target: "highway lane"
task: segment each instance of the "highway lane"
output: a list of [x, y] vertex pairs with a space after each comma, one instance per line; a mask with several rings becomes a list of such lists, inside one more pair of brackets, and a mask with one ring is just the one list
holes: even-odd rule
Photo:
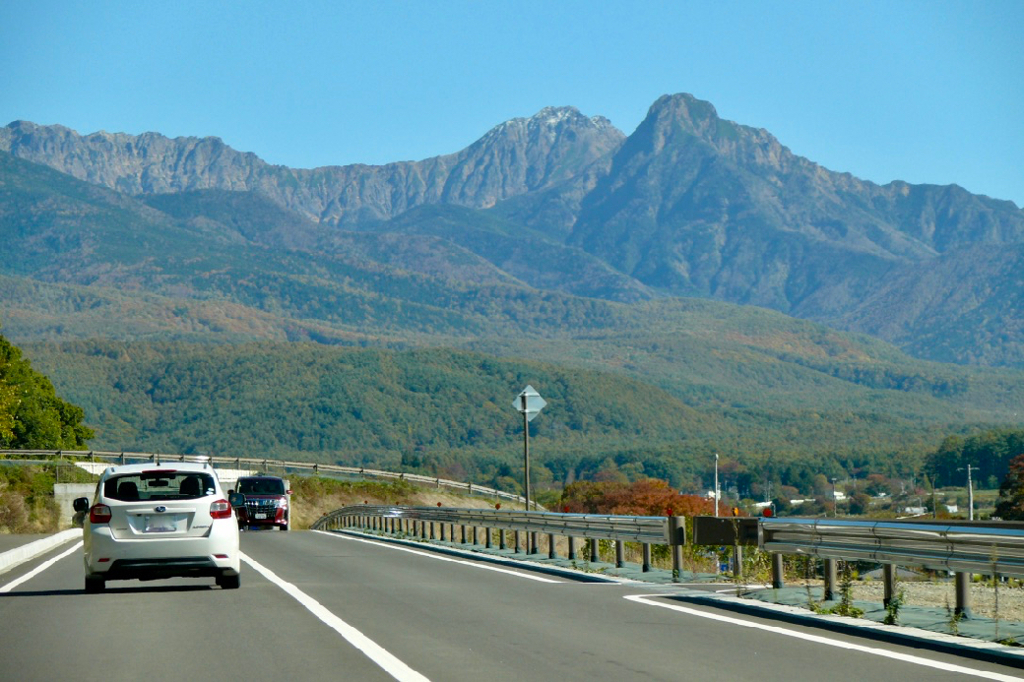
[[[223, 591], [206, 581], [113, 582], [106, 594], [87, 595], [83, 593], [80, 549], [0, 597], [0, 622], [5, 623], [0, 648], [3, 670], [18, 670], [17, 679], [183, 679], [238, 679], [279, 674], [287, 679], [391, 679], [373, 657], [390, 656], [399, 679], [466, 680], [599, 680], [628, 679], [817, 680], [840, 671], [857, 678], [916, 680], [963, 679], [965, 670], [935, 668], [878, 655], [917, 656], [943, 665], [1019, 678], [1021, 670], [866, 640], [855, 642], [867, 651], [847, 650], [796, 636], [820, 637], [833, 642], [851, 642], [850, 637], [689, 605], [668, 599], [671, 592], [646, 586], [581, 582], [472, 561], [456, 561], [429, 551], [312, 532], [244, 533], [242, 546], [247, 558], [241, 590]], [[0, 576], [0, 588], [28, 570], [29, 565]], [[742, 627], [738, 622], [780, 629], [776, 631]]]
[[[83, 590], [82, 552], [80, 548], [35, 577], [0, 596], [0, 681], [104, 680], [264, 680], [270, 674], [281, 680], [337, 680], [339, 670], [357, 680], [388, 680], [393, 679], [362, 654], [316, 620], [278, 588], [248, 571], [239, 590], [222, 590], [213, 586], [213, 579], [111, 582], [105, 594], [86, 594]], [[40, 559], [0, 575], [0, 587], [28, 572]], [[66, 545], [42, 559], [58, 554], [74, 545]]]

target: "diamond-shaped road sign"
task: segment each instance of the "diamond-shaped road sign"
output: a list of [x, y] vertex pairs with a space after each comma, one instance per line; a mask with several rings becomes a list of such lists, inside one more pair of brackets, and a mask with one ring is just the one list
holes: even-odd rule
[[528, 385], [514, 400], [513, 405], [521, 414], [525, 414], [527, 421], [531, 421], [547, 403], [532, 386]]

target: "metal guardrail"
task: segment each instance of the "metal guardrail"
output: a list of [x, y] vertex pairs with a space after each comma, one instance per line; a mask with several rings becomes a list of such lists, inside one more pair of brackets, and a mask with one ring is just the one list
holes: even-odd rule
[[1024, 524], [1005, 522], [999, 526], [990, 523], [984, 525], [917, 523], [886, 521], [863, 521], [832, 519], [766, 518], [759, 523], [759, 547], [770, 552], [786, 554], [802, 554], [828, 559], [873, 561], [884, 564], [921, 567], [925, 569], [1024, 577]]
[[954, 572], [956, 581], [956, 613], [968, 616], [970, 612], [969, 586], [972, 572], [1000, 576], [1024, 577], [1024, 524], [1013, 522], [952, 523], [926, 522], [861, 521], [832, 519], [766, 518], [759, 522], [759, 546], [773, 554], [773, 586], [782, 587], [782, 554], [794, 554], [824, 558], [825, 599], [833, 599], [836, 585], [836, 560], [870, 560], [883, 564], [884, 604], [890, 604], [895, 592], [895, 567], [899, 565]]
[[631, 516], [488, 510], [456, 508], [412, 507], [357, 505], [332, 511], [313, 524], [313, 529], [324, 529], [337, 519], [347, 517], [391, 518], [410, 519], [523, 532], [532, 532], [590, 539], [603, 539], [656, 544], [671, 544], [668, 517], [643, 517]]
[[[232, 465], [238, 469], [245, 467], [265, 470], [271, 467], [307, 471], [315, 475], [329, 474], [361, 477], [385, 480], [401, 480], [478, 495], [514, 501], [525, 504], [523, 496], [494, 489], [489, 487], [435, 477], [406, 473], [337, 465], [264, 458], [249, 458], [202, 455], [213, 464]], [[200, 455], [99, 451], [51, 450], [0, 450], [0, 462], [23, 464], [36, 464], [42, 461], [108, 461], [123, 464], [133, 462], [154, 462], [193, 461]]]
[[989, 522], [983, 525], [965, 524], [913, 523], [894, 521], [858, 521], [838, 519], [766, 518], [759, 525], [759, 546], [767, 551], [785, 554], [803, 554], [829, 559], [878, 561], [884, 563], [960, 572], [987, 573], [1024, 578], [1024, 524], [1007, 522], [997, 526]]
[[492, 547], [492, 531], [498, 530], [500, 548], [505, 549], [505, 531], [514, 532], [514, 547], [519, 547], [519, 532], [528, 534], [527, 553], [538, 554], [536, 535], [540, 533], [548, 535], [548, 557], [555, 558], [554, 536], [565, 536], [569, 542], [568, 559], [576, 560], [575, 539], [590, 540], [590, 556], [593, 561], [599, 560], [599, 539], [612, 540], [616, 542], [616, 566], [624, 566], [624, 542], [641, 543], [643, 553], [642, 570], [650, 571], [651, 544], [671, 546], [674, 571], [681, 571], [681, 548], [685, 543], [685, 526], [683, 517], [652, 517], [470, 509], [460, 508], [356, 505], [335, 510], [324, 515], [311, 526], [315, 530], [338, 530], [348, 528], [368, 529], [419, 537], [425, 540], [435, 539], [435, 524], [437, 524], [443, 541], [447, 532], [454, 542], [456, 525], [461, 528], [461, 543], [470, 544], [467, 528], [472, 536], [471, 544], [477, 545], [477, 528], [484, 528], [486, 547]]
[[[917, 522], [792, 518], [730, 518], [698, 517], [694, 519], [695, 543], [734, 544], [738, 558], [741, 545], [754, 542], [754, 525], [758, 547], [772, 554], [773, 587], [783, 587], [783, 555], [802, 555], [824, 559], [825, 600], [835, 598], [837, 561], [867, 560], [883, 564], [886, 604], [894, 597], [896, 565], [955, 572], [957, 585], [957, 613], [969, 613], [968, 585], [971, 573], [1024, 577], [1024, 522]], [[448, 525], [454, 542], [455, 526], [462, 526], [462, 543], [466, 543], [466, 526], [486, 528], [489, 548], [491, 529], [500, 530], [503, 549], [505, 531], [549, 534], [549, 557], [554, 558], [554, 535], [569, 537], [570, 559], [574, 558], [573, 538], [590, 539], [592, 556], [598, 556], [597, 539], [607, 539], [616, 541], [616, 564], [622, 566], [623, 542], [641, 542], [644, 548], [644, 570], [650, 570], [650, 544], [669, 544], [672, 548], [674, 572], [681, 571], [681, 545], [685, 544], [685, 527], [682, 517], [646, 517], [411, 507], [394, 507], [358, 505], [329, 512], [312, 526], [316, 529], [334, 530], [353, 526], [434, 539], [434, 523], [440, 523], [442, 538]], [[536, 553], [534, 538], [529, 551]], [[742, 564], [735, 562], [737, 574]]]

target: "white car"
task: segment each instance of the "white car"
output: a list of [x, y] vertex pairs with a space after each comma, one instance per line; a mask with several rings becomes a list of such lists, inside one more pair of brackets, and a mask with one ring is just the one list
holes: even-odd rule
[[232, 507], [213, 468], [204, 462], [176, 462], [172, 464], [148, 463], [109, 467], [102, 473], [91, 507], [86, 497], [74, 501], [76, 511], [88, 511], [83, 523], [84, 541], [85, 588], [87, 592], [103, 591], [107, 580], [148, 580], [175, 577], [214, 577], [221, 588], [232, 589], [240, 587], [239, 531]]

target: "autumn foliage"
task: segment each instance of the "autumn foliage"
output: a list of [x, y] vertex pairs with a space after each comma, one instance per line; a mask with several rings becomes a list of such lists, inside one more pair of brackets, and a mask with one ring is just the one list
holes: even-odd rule
[[631, 483], [582, 481], [571, 484], [564, 489], [561, 499], [562, 511], [573, 513], [600, 513], [639, 516], [664, 516], [670, 513], [679, 516], [709, 515], [714, 513], [713, 501], [694, 495], [683, 495], [676, 492], [664, 481], [653, 479], [641, 479]]

